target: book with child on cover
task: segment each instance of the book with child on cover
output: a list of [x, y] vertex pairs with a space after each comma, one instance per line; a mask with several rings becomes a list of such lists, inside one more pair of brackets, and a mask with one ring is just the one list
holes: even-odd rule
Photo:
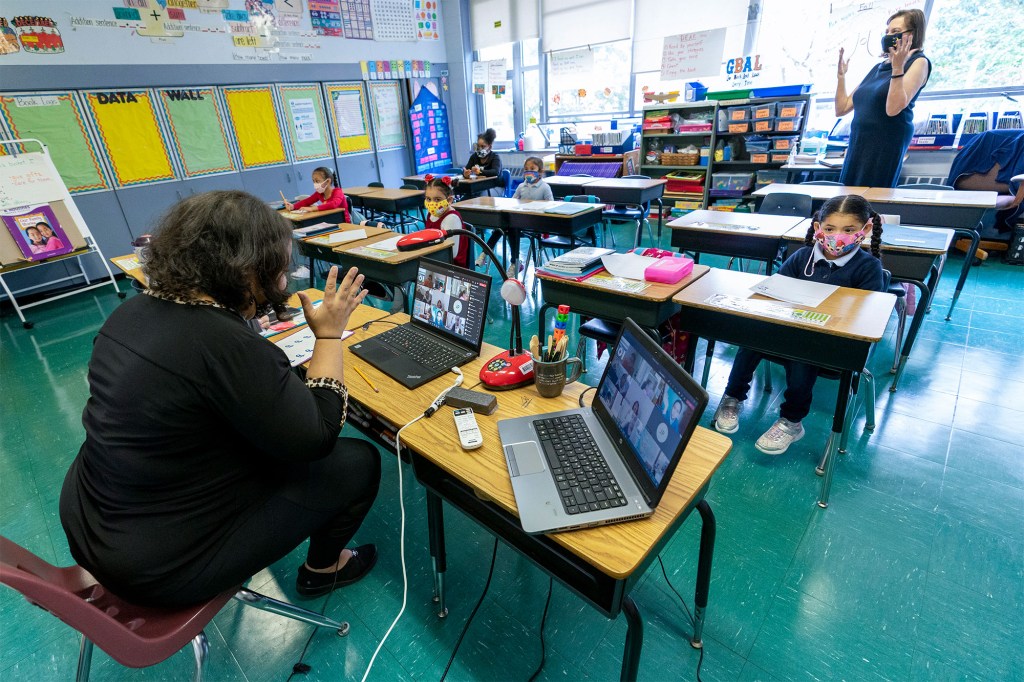
[[75, 247], [49, 205], [15, 207], [2, 212], [0, 216], [21, 252], [25, 260], [38, 261], [72, 252]]

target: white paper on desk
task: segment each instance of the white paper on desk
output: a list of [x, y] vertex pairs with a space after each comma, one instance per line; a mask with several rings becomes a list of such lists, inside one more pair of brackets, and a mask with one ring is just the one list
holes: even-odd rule
[[398, 251], [398, 242], [401, 238], [401, 235], [374, 243], [369, 245], [372, 248], [384, 251]]
[[331, 244], [336, 244], [356, 240], [363, 239], [367, 237], [365, 229], [354, 230], [337, 232], [327, 235], [327, 241]]
[[815, 308], [839, 288], [838, 286], [797, 279], [778, 274], [774, 274], [751, 287], [753, 292], [775, 299], [811, 308]]
[[559, 201], [533, 201], [512, 207], [511, 210], [521, 211], [536, 212], [541, 213], [553, 208], [560, 206], [563, 202]]
[[658, 259], [631, 253], [623, 254], [612, 253], [602, 256], [602, 263], [607, 271], [613, 276], [644, 281], [644, 273], [647, 267], [655, 263]]
[[[292, 367], [296, 367], [311, 359], [315, 343], [315, 338], [312, 331], [308, 328], [279, 340], [271, 341], [285, 352]], [[342, 333], [341, 338], [345, 339], [353, 335], [352, 331], [347, 330]]]

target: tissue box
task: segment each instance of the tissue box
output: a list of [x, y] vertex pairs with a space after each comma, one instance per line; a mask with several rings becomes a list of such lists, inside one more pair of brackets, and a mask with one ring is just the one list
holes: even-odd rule
[[691, 273], [695, 262], [688, 256], [661, 258], [655, 263], [647, 267], [644, 272], [644, 277], [646, 281], [670, 284], [675, 284]]

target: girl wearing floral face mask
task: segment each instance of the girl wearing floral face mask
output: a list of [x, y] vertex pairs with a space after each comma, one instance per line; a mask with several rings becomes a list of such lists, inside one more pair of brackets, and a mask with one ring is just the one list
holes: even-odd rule
[[[424, 228], [448, 230], [465, 229], [460, 214], [452, 207], [453, 183], [452, 178], [446, 176], [438, 177], [426, 175], [426, 181], [424, 206], [428, 214], [424, 224]], [[468, 267], [469, 240], [461, 236], [456, 236], [453, 258], [454, 264], [464, 267]]]
[[[793, 278], [873, 291], [883, 291], [883, 274], [879, 251], [882, 233], [881, 218], [863, 197], [855, 195], [833, 197], [822, 206], [808, 230], [804, 246], [786, 260], [778, 273]], [[801, 421], [810, 411], [813, 388], [818, 372], [815, 366], [792, 361], [785, 361], [787, 387], [780, 410], [780, 418], [754, 443], [757, 449], [769, 455], [780, 455], [805, 434]], [[715, 428], [722, 433], [735, 433], [739, 428], [739, 413], [742, 402], [746, 399], [753, 375], [763, 354], [741, 347], [737, 352], [723, 398], [715, 414]], [[861, 247], [870, 243], [870, 253]]]
[[286, 210], [301, 213], [342, 209], [344, 213], [343, 222], [347, 223], [351, 222], [347, 198], [338, 183], [335, 173], [327, 167], [317, 167], [312, 174], [314, 193], [308, 197], [294, 203], [288, 202], [284, 204]]

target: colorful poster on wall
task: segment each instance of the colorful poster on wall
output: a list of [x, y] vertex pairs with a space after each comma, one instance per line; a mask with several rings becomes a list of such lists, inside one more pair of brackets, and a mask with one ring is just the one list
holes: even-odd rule
[[317, 35], [338, 37], [343, 35], [340, 4], [338, 0], [308, 0], [312, 28]]
[[207, 86], [187, 89], [166, 88], [158, 90], [161, 104], [169, 125], [172, 143], [187, 177], [193, 177], [233, 171], [237, 170], [232, 157], [225, 123], [217, 100], [215, 88]]
[[413, 151], [417, 174], [435, 171], [444, 172], [453, 166], [451, 148], [450, 135], [446, 105], [427, 87], [421, 87], [409, 112], [412, 131]]
[[367, 108], [362, 83], [325, 83], [330, 105], [332, 125], [338, 156], [372, 151], [372, 147], [369, 132]]
[[416, 40], [415, 23], [409, 0], [372, 0], [371, 4], [373, 23], [374, 39], [378, 41], [391, 42], [412, 42]]
[[416, 24], [416, 37], [420, 40], [440, 40], [441, 31], [440, 26], [440, 9], [438, 0], [414, 0], [414, 17]]
[[229, 119], [244, 168], [255, 168], [286, 163], [288, 161], [280, 128], [271, 85], [255, 85], [253, 86], [227, 86], [221, 88], [227, 106]]
[[368, 84], [375, 128], [375, 134], [376, 150], [381, 151], [406, 147], [405, 130], [401, 115], [402, 108], [401, 93], [400, 87], [397, 81], [377, 82]]
[[10, 20], [17, 33], [22, 49], [26, 52], [41, 54], [52, 54], [64, 52], [64, 45], [56, 21], [49, 17], [29, 16], [15, 16]]
[[175, 179], [175, 174], [166, 140], [159, 124], [151, 92], [143, 89], [83, 91], [87, 111], [99, 136], [100, 149], [105, 155], [113, 171], [116, 185], [122, 187], [145, 184]]
[[289, 84], [277, 86], [284, 109], [287, 129], [296, 161], [307, 161], [328, 158], [332, 155], [328, 138], [326, 120], [319, 84]]
[[109, 189], [110, 185], [86, 127], [85, 118], [78, 100], [72, 92], [50, 92], [46, 93], [0, 93], [0, 114], [14, 138], [25, 138], [38, 139], [47, 145], [50, 155], [66, 187], [73, 193]]

